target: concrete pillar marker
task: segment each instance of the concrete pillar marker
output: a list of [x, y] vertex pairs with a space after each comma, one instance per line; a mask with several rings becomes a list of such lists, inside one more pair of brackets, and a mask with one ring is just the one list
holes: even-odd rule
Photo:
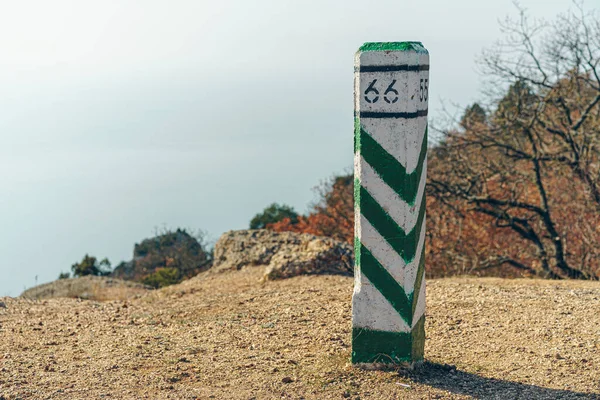
[[412, 364], [421, 361], [424, 355], [425, 287], [424, 260], [425, 225], [425, 191], [427, 144], [427, 117], [429, 90], [429, 53], [419, 42], [390, 42], [386, 43], [365, 43], [357, 52], [355, 58], [355, 135], [354, 139], [355, 213], [355, 283], [352, 301], [352, 363], [364, 366], [377, 366], [381, 364]]

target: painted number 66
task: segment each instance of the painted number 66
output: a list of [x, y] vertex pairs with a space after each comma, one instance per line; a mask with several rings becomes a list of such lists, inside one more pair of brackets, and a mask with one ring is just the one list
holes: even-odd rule
[[[397, 81], [394, 79], [386, 88], [383, 94], [383, 98], [386, 103], [391, 104], [396, 103], [399, 98], [399, 93], [394, 87]], [[380, 97], [380, 92], [375, 86], [377, 79], [374, 79], [369, 85], [365, 91], [364, 96], [365, 100], [369, 103], [375, 103], [379, 101]]]

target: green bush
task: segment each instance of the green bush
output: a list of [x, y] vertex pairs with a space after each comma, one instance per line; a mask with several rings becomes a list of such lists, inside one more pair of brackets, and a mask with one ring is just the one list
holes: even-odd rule
[[205, 238], [206, 234], [201, 231], [190, 233], [187, 229], [179, 229], [173, 230], [165, 229], [154, 236], [134, 245], [133, 260], [119, 263], [110, 275], [114, 278], [139, 282], [147, 284], [153, 287], [161, 287], [179, 282], [192, 277], [210, 268], [212, 264], [212, 253]]
[[293, 208], [284, 204], [274, 203], [264, 209], [263, 212], [255, 215], [250, 222], [250, 229], [264, 229], [269, 224], [278, 222], [286, 218], [289, 218], [292, 224], [296, 223], [298, 220], [298, 215]]
[[96, 257], [90, 256], [86, 254], [81, 262], [73, 264], [71, 268], [73, 272], [73, 277], [78, 277], [90, 275], [97, 276], [107, 276], [110, 272], [110, 262], [106, 258], [100, 261], [98, 261]]
[[182, 279], [179, 272], [177, 268], [157, 268], [155, 272], [143, 278], [142, 283], [143, 283], [154, 288], [159, 288], [167, 286], [174, 284], [179, 283]]
[[61, 272], [58, 277], [59, 280], [65, 279], [69, 279], [70, 277], [70, 273], [68, 272]]

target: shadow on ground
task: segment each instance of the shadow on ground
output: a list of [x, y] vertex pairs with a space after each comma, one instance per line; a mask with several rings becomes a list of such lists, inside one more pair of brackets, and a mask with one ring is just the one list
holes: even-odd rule
[[458, 370], [455, 366], [428, 362], [424, 363], [412, 371], [401, 371], [399, 375], [412, 379], [413, 381], [457, 394], [471, 396], [476, 399], [562, 399], [600, 399], [600, 395], [596, 394], [548, 388], [498, 379], [487, 378], [474, 374]]

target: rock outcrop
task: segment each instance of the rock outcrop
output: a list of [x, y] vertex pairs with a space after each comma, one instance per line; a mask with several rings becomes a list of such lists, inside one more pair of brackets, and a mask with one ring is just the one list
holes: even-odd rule
[[227, 232], [220, 237], [215, 246], [213, 272], [241, 269], [246, 266], [266, 266], [264, 279], [278, 279], [287, 278], [299, 275], [322, 274], [332, 274], [353, 275], [353, 250], [350, 245], [330, 238], [289, 232], [276, 232], [268, 230], [242, 230]]

